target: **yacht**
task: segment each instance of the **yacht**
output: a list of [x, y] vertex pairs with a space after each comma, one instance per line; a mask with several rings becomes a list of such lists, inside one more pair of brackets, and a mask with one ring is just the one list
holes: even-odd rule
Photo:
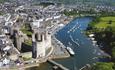
[[75, 55], [74, 51], [69, 47], [66, 47], [67, 51], [71, 54], [69, 55]]

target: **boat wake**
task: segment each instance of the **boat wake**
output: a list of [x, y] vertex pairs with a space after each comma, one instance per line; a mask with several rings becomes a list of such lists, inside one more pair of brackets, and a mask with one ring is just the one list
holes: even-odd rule
[[72, 41], [73, 42], [79, 46], [81, 45], [77, 42], [75, 41], [74, 40], [70, 34], [70, 38]]
[[69, 46], [73, 46], [72, 45], [69, 41], [68, 44]]

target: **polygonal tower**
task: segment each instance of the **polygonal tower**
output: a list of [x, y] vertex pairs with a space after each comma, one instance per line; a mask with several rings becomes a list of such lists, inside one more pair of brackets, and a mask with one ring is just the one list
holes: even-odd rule
[[32, 55], [33, 58], [41, 58], [46, 56], [46, 52], [47, 48], [51, 47], [51, 36], [48, 32], [44, 31], [39, 31], [35, 33], [32, 35], [33, 46]]

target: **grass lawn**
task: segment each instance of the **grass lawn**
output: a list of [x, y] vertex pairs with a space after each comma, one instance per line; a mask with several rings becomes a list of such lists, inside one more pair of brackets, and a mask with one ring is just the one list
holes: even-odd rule
[[115, 22], [115, 17], [101, 17], [100, 20], [103, 21], [107, 21], [111, 20]]
[[26, 34], [31, 36], [32, 34], [32, 32], [28, 30], [24, 29], [21, 29], [22, 32]]
[[[105, 28], [109, 26], [114, 27], [115, 27], [115, 17], [101, 17], [99, 23], [95, 24], [95, 27], [98, 28]], [[112, 23], [110, 24], [108, 24], [111, 19]]]
[[32, 40], [30, 38], [28, 41], [27, 39], [24, 43], [29, 46], [32, 46]]
[[32, 36], [32, 31], [30, 31], [30, 29], [29, 25], [24, 25], [23, 28], [22, 26], [20, 30], [24, 33], [29, 36]]

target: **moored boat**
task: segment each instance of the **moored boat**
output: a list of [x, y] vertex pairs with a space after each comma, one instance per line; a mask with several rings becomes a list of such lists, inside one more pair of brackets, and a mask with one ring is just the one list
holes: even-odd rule
[[67, 51], [71, 54], [69, 55], [75, 55], [74, 51], [69, 47], [66, 47]]

